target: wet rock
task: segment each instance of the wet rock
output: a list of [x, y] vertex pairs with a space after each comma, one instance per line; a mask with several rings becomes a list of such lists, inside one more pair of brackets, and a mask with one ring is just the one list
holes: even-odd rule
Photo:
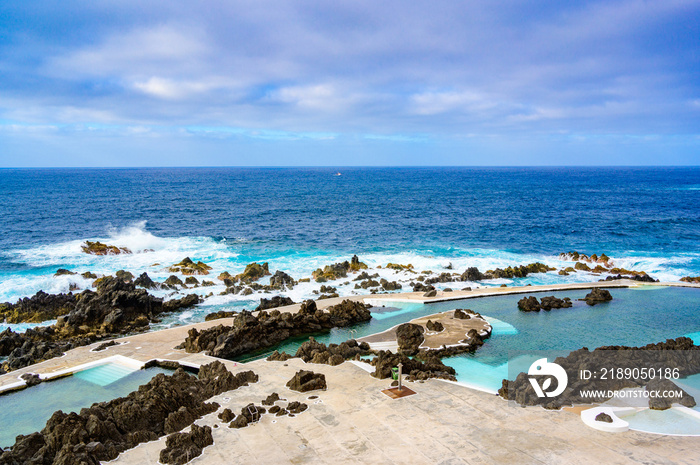
[[388, 280], [382, 278], [379, 283], [381, 285], [382, 289], [386, 291], [390, 291], [402, 289], [402, 285], [394, 281], [389, 282]]
[[87, 272], [81, 273], [81, 276], [86, 279], [97, 279], [97, 275], [89, 271], [85, 271]]
[[687, 276], [681, 278], [680, 281], [683, 282], [693, 283], [700, 284], [700, 276], [693, 277], [689, 276]]
[[300, 392], [306, 392], [320, 389], [325, 390], [327, 387], [325, 377], [325, 375], [304, 370], [301, 370], [295, 374], [294, 377], [287, 382], [286, 386], [292, 390]]
[[212, 267], [200, 261], [196, 262], [193, 261], [188, 257], [182, 260], [182, 261], [167, 268], [167, 271], [174, 273], [180, 273], [184, 275], [208, 275]]
[[102, 243], [98, 241], [96, 242], [87, 241], [80, 247], [84, 253], [95, 255], [109, 255], [130, 254], [132, 253], [128, 248], [124, 247], [119, 247]]
[[172, 312], [180, 309], [187, 308], [191, 307], [199, 303], [199, 296], [196, 294], [190, 294], [178, 299], [174, 299], [167, 301], [163, 302], [162, 307], [162, 311], [167, 312]]
[[38, 291], [33, 297], [19, 299], [15, 304], [6, 303], [0, 305], [0, 321], [4, 321], [8, 323], [40, 322], [55, 319], [62, 315], [66, 315], [75, 308], [76, 302], [76, 297], [72, 293], [66, 294], [48, 294], [42, 291]]
[[173, 288], [177, 286], [182, 286], [183, 284], [182, 280], [176, 276], [172, 275], [168, 277], [164, 283], [165, 285], [173, 287]]
[[186, 276], [185, 283], [187, 285], [194, 285], [196, 288], [200, 284], [198, 280], [193, 276], [188, 276], [187, 278]]
[[54, 276], [71, 275], [76, 275], [77, 273], [71, 271], [66, 269], [60, 268], [59, 268], [54, 275]]
[[130, 282], [133, 281], [133, 274], [127, 271], [123, 270], [118, 270], [115, 274], [116, 278], [120, 279], [126, 282]]
[[30, 387], [41, 383], [42, 381], [39, 375], [38, 374], [30, 373], [25, 373], [20, 376], [20, 377], [23, 381], [24, 380], [27, 387]]
[[368, 279], [357, 284], [355, 284], [354, 288], [357, 289], [367, 289], [371, 288], [378, 287], [380, 286], [380, 282], [377, 281], [372, 279]]
[[368, 280], [379, 277], [379, 274], [377, 273], [371, 275], [365, 271], [362, 271], [358, 276], [353, 279], [353, 281], [359, 281]]
[[291, 289], [294, 285], [294, 279], [289, 275], [283, 271], [277, 270], [274, 275], [271, 276], [270, 281], [270, 286], [276, 289], [282, 290], [286, 288]]
[[236, 279], [240, 281], [245, 283], [249, 283], [257, 280], [263, 277], [271, 274], [269, 271], [269, 267], [267, 262], [260, 264], [254, 262], [247, 265], [243, 273], [236, 276]]
[[273, 308], [291, 305], [295, 303], [291, 298], [282, 296], [275, 296], [269, 299], [265, 298], [260, 298], [260, 303], [255, 309], [255, 311], [265, 310]]
[[611, 416], [603, 412], [602, 412], [595, 416], [595, 421], [605, 422], [607, 423], [611, 423], [614, 421], [613, 420]]
[[208, 314], [205, 317], [205, 321], [209, 321], [219, 319], [226, 318], [230, 318], [237, 314], [237, 312], [233, 311], [222, 311], [224, 310]]
[[609, 291], [605, 289], [597, 288], [593, 288], [589, 294], [587, 294], [583, 300], [589, 305], [591, 306], [612, 300], [613, 298]]
[[437, 291], [435, 288], [424, 293], [423, 296], [427, 298], [434, 297], [437, 295]]
[[323, 269], [319, 268], [312, 273], [312, 278], [317, 282], [321, 283], [347, 277], [347, 273], [361, 270], [362, 269], [367, 269], [367, 265], [364, 263], [359, 261], [359, 259], [356, 255], [352, 257], [351, 262], [345, 261], [345, 262], [326, 265]]
[[555, 308], [569, 308], [573, 306], [570, 298], [559, 299], [553, 296], [543, 297], [540, 303], [535, 296], [531, 296], [518, 300], [518, 306], [519, 310], [525, 312], [537, 312], [541, 310], [544, 310], [548, 311]]
[[479, 271], [477, 267], [469, 267], [460, 277], [460, 281], [479, 281], [485, 279], [483, 274]]
[[428, 278], [424, 280], [424, 283], [427, 284], [443, 283], [452, 282], [454, 281], [452, 274], [448, 273], [445, 272], [435, 277]]
[[413, 271], [413, 266], [414, 265], [410, 264], [405, 265], [396, 263], [388, 263], [385, 267], [385, 268], [390, 269], [397, 271]]
[[645, 273], [643, 274], [639, 275], [624, 276], [620, 274], [615, 275], [607, 276], [604, 281], [611, 281], [625, 279], [637, 281], [642, 282], [659, 282], [659, 280], [652, 277]]
[[152, 280], [145, 271], [134, 280], [134, 285], [147, 289], [159, 289], [160, 285]]

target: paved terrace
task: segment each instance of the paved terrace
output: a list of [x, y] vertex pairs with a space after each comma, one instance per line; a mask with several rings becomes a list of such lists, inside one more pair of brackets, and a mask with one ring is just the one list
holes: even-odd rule
[[[394, 401], [379, 391], [388, 387], [390, 380], [377, 380], [350, 361], [337, 366], [306, 364], [298, 358], [284, 363], [259, 360], [232, 369], [251, 369], [259, 375], [260, 382], [217, 396], [214, 400], [237, 413], [250, 402], [258, 404], [273, 391], [289, 401], [305, 401], [310, 409], [293, 418], [264, 415], [260, 422], [242, 429], [231, 429], [219, 421], [215, 413], [198, 420], [197, 424], [213, 426], [214, 445], [204, 449], [203, 455], [193, 460], [191, 465], [268, 464], [526, 464], [584, 464], [597, 463], [638, 464], [699, 463], [700, 438], [651, 435], [632, 431], [618, 434], [603, 433], [585, 426], [577, 413], [552, 411], [536, 408], [513, 407], [495, 395], [473, 391], [452, 383], [431, 379], [423, 383], [405, 383], [418, 394]], [[287, 390], [285, 384], [299, 368], [325, 373], [329, 389], [301, 394]], [[126, 451], [111, 464], [157, 464], [159, 453], [165, 446], [164, 438]], [[307, 400], [310, 395], [319, 395], [319, 400]]]

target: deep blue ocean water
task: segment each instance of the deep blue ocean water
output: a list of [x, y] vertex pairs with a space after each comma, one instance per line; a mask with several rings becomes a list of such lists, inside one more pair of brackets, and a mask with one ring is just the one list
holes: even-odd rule
[[[482, 270], [541, 261], [558, 267], [566, 265], [557, 258], [559, 252], [573, 250], [610, 255], [618, 266], [645, 271], [662, 280], [676, 280], [685, 275], [700, 276], [700, 168], [301, 168], [25, 169], [0, 169], [0, 213], [3, 229], [0, 239], [0, 301], [14, 301], [37, 291], [66, 292], [72, 282], [83, 288], [90, 283], [78, 277], [52, 277], [58, 268], [107, 274], [123, 268], [136, 274], [145, 271], [160, 281], [170, 274], [163, 268], [187, 256], [213, 265], [213, 277], [225, 270], [238, 274], [251, 261], [268, 260], [271, 270], [282, 269], [296, 278], [307, 276], [317, 267], [357, 255], [372, 267], [390, 262], [411, 263], [419, 270], [445, 271], [451, 263], [455, 272], [476, 265]], [[129, 247], [135, 254], [100, 258], [82, 253], [79, 244], [88, 239]], [[256, 299], [217, 295], [207, 301], [203, 309], [182, 315], [184, 321], [225, 305], [246, 306]], [[560, 277], [556, 272], [530, 276], [516, 282], [532, 284], [598, 280], [584, 272]], [[309, 296], [312, 287], [298, 286], [290, 295], [296, 300]], [[352, 288], [338, 283], [340, 294], [352, 292]]]

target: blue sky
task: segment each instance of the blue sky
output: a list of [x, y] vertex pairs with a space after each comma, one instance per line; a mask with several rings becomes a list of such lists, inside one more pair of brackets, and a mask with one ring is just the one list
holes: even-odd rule
[[700, 0], [565, 2], [493, 1], [219, 1], [5, 1], [0, 4], [0, 166], [393, 165], [599, 165], [700, 164]]

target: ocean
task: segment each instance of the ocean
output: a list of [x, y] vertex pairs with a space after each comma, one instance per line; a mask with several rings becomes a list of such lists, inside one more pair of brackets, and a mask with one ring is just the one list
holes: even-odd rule
[[[67, 293], [71, 284], [86, 289], [91, 281], [72, 275], [53, 277], [58, 268], [107, 275], [123, 268], [137, 275], [144, 271], [160, 282], [170, 275], [164, 268], [187, 257], [212, 265], [211, 281], [223, 271], [239, 274], [250, 261], [267, 261], [272, 272], [279, 269], [298, 279], [327, 264], [350, 259], [355, 254], [372, 268], [389, 262], [413, 265], [415, 270], [463, 272], [469, 265], [484, 270], [539, 261], [557, 267], [573, 265], [558, 258], [560, 252], [606, 253], [618, 267], [643, 271], [662, 281], [700, 275], [700, 167], [631, 167], [469, 168], [257, 168], [51, 169], [0, 169], [0, 215], [3, 226], [0, 238], [0, 302], [12, 302], [40, 291]], [[164, 321], [164, 325], [201, 320], [206, 313], [224, 308], [252, 308], [262, 296], [217, 295], [224, 288], [218, 280], [215, 287], [192, 290], [202, 294], [215, 293], [200, 306]], [[598, 280], [602, 277], [580, 272], [565, 277], [552, 272], [531, 275], [525, 278], [494, 280], [481, 285], [541, 284]], [[133, 255], [97, 256], [84, 254], [79, 246], [88, 239], [132, 249]], [[296, 301], [313, 296], [318, 284], [302, 284], [286, 293]], [[409, 281], [411, 276], [383, 269], [377, 271], [388, 278]], [[343, 280], [333, 284], [343, 296], [357, 291]]]

